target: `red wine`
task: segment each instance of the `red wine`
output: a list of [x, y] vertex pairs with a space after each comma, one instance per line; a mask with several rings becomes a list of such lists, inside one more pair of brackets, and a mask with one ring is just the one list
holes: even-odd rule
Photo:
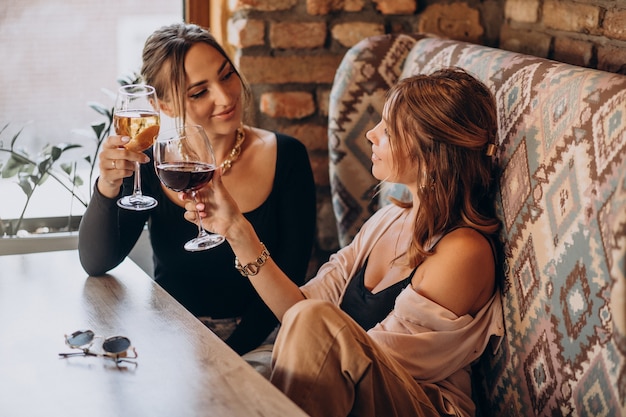
[[170, 189], [177, 191], [193, 191], [200, 188], [206, 184], [212, 179], [215, 169], [215, 165], [197, 162], [174, 162], [170, 163], [161, 163], [156, 166], [157, 174], [164, 185]]

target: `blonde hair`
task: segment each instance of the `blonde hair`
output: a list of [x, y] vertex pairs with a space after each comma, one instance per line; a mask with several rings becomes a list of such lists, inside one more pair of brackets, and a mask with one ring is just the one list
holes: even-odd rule
[[[390, 137], [391, 150], [398, 172], [407, 172], [408, 164], [420, 167], [418, 192], [419, 204], [414, 225], [414, 235], [407, 254], [409, 266], [415, 267], [429, 255], [428, 246], [432, 239], [458, 226], [469, 226], [488, 236], [497, 234], [501, 224], [495, 213], [495, 178], [493, 158], [486, 154], [490, 144], [496, 144], [497, 124], [497, 113], [495, 99], [487, 87], [464, 70], [457, 68], [447, 68], [428, 75], [418, 75], [401, 80], [387, 92], [383, 113]], [[412, 204], [392, 199], [396, 205], [411, 208]]]
[[181, 125], [185, 125], [186, 105], [186, 75], [184, 69], [184, 61], [186, 54], [194, 44], [202, 42], [216, 49], [230, 64], [241, 81], [243, 89], [244, 102], [249, 105], [252, 97], [250, 86], [222, 47], [210, 33], [209, 31], [195, 24], [181, 23], [175, 23], [170, 25], [161, 27], [151, 34], [146, 41], [143, 50], [143, 62], [141, 73], [144, 82], [154, 87], [159, 98], [164, 101], [172, 103], [174, 112]]

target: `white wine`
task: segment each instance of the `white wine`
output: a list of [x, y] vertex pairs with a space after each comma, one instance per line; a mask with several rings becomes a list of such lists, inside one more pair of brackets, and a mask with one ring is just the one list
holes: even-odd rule
[[[126, 150], [134, 152], [142, 152], [150, 148], [155, 141], [160, 129], [160, 117], [157, 105], [157, 99], [155, 90], [152, 86], [136, 84], [131, 84], [120, 87], [114, 108], [113, 127], [117, 135], [131, 138], [124, 146]], [[117, 201], [118, 206], [125, 209], [142, 211], [153, 208], [159, 203], [152, 197], [143, 195], [141, 188], [141, 182], [140, 163], [136, 160], [133, 181], [133, 190], [132, 194], [124, 196]]]
[[117, 135], [130, 137], [132, 139], [124, 146], [129, 150], [139, 152], [146, 150], [153, 144], [159, 132], [160, 124], [160, 117], [158, 112], [129, 110], [127, 111], [119, 111], [114, 114], [113, 124]]

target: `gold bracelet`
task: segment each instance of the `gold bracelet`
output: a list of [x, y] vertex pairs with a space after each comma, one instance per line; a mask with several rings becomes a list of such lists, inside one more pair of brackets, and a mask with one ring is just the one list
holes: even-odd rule
[[254, 261], [243, 266], [241, 264], [237, 257], [235, 257], [235, 268], [245, 277], [253, 276], [257, 275], [261, 267], [265, 264], [267, 260], [270, 256], [270, 254], [265, 245], [261, 241], [261, 245], [263, 249], [261, 253], [258, 258]]

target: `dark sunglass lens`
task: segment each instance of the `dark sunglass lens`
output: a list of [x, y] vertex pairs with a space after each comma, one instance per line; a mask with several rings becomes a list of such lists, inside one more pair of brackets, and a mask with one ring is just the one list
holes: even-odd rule
[[67, 343], [71, 346], [75, 347], [79, 347], [84, 346], [92, 342], [94, 338], [94, 333], [90, 330], [86, 330], [84, 331], [77, 331], [71, 334], [67, 339]]
[[118, 354], [123, 352], [127, 350], [130, 346], [130, 341], [128, 338], [121, 336], [115, 336], [105, 340], [102, 346], [104, 351], [109, 353]]

